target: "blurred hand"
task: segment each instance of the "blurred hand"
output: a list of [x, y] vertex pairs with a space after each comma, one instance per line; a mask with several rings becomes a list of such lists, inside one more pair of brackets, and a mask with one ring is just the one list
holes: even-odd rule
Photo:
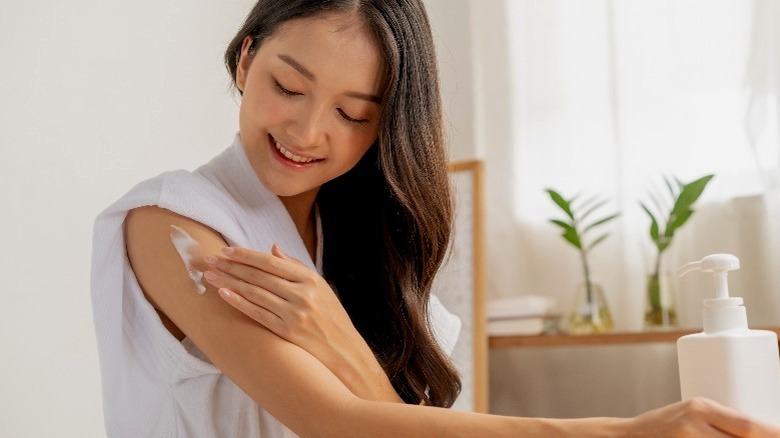
[[628, 420], [624, 436], [635, 437], [657, 437], [661, 438], [680, 437], [742, 437], [749, 438], [780, 437], [780, 429], [767, 424], [755, 421], [740, 412], [704, 398], [697, 398], [686, 401], [676, 403], [654, 410]]

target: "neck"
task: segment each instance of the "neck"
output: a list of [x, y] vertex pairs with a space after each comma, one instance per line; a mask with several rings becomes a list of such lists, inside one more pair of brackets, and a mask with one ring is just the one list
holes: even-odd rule
[[313, 260], [316, 246], [316, 228], [315, 217], [313, 208], [318, 190], [314, 189], [297, 195], [292, 196], [278, 197], [285, 207], [293, 221], [299, 234], [304, 242]]

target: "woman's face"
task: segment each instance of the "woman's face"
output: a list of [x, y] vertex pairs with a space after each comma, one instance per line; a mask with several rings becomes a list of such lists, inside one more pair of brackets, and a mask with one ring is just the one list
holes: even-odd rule
[[236, 77], [237, 86], [243, 92], [239, 119], [241, 139], [252, 166], [265, 187], [279, 196], [293, 196], [306, 193], [315, 194], [320, 186], [350, 170], [361, 158], [377, 138], [380, 112], [379, 104], [384, 85], [385, 67], [378, 45], [369, 28], [353, 16], [338, 14], [291, 20], [281, 25], [275, 33], [263, 41], [252, 59], [249, 54], [250, 38], [245, 39]]

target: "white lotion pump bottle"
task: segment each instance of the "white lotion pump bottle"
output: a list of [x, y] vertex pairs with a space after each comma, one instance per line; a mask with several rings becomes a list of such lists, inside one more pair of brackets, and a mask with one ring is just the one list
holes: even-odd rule
[[682, 337], [677, 340], [678, 358], [682, 399], [687, 400], [696, 397], [705, 397], [738, 410], [756, 419], [780, 426], [780, 360], [777, 335], [770, 331], [749, 329], [743, 299], [738, 297], [729, 298], [727, 278], [728, 271], [740, 268], [739, 259], [733, 255], [717, 254], [708, 256], [697, 262], [688, 263], [677, 271], [680, 276], [695, 270], [714, 273], [716, 283], [715, 298], [704, 300], [703, 317], [703, 332]]

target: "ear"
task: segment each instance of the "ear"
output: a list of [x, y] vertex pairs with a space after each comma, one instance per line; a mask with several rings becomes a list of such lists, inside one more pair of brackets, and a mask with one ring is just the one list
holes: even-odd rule
[[237, 66], [236, 75], [236, 84], [238, 89], [243, 93], [248, 73], [252, 58], [252, 54], [250, 54], [250, 50], [253, 40], [252, 36], [246, 36], [242, 43], [240, 58]]

